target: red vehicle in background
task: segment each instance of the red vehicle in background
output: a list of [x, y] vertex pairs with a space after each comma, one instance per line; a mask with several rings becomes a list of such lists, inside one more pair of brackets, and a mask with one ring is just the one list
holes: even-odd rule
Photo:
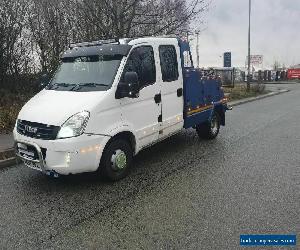
[[300, 79], [300, 64], [298, 65], [297, 65], [289, 69], [288, 70], [287, 75], [288, 79]]

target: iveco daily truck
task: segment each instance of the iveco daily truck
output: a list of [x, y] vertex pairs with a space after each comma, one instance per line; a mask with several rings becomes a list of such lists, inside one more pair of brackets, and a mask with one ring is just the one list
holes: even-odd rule
[[114, 41], [102, 41], [73, 44], [61, 57], [61, 64], [54, 75], [43, 90], [26, 103], [19, 114], [14, 131], [16, 154], [30, 168], [55, 176], [97, 171], [111, 180], [118, 180], [127, 175], [133, 158], [139, 151], [179, 132], [184, 128], [195, 128], [201, 138], [214, 139], [219, 133], [220, 125], [225, 125], [225, 114], [227, 107], [220, 81], [216, 78], [205, 78], [193, 65], [189, 44], [180, 38], [154, 37], [147, 38], [121, 39]]

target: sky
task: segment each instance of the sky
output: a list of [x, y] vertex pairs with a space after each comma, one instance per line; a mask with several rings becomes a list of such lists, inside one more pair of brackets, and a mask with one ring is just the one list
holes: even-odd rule
[[[264, 55], [263, 68], [268, 69], [274, 65], [275, 60], [286, 66], [300, 64], [300, 0], [252, 0], [251, 31], [251, 55]], [[204, 14], [204, 22], [200, 27], [201, 32], [199, 38], [200, 67], [219, 66], [223, 66], [223, 53], [227, 51], [232, 51], [232, 65], [236, 67], [244, 67], [246, 59], [248, 44], [248, 0], [213, 0], [208, 12]], [[191, 44], [193, 53], [194, 62], [196, 61], [195, 42], [197, 40], [192, 38]]]

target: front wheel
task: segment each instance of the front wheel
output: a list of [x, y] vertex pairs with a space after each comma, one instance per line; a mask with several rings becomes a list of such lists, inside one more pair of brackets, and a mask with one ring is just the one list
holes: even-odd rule
[[99, 168], [100, 175], [103, 176], [112, 181], [116, 181], [121, 179], [125, 177], [128, 173], [132, 162], [133, 157], [133, 153], [132, 149], [130, 145], [127, 141], [120, 138], [116, 138], [108, 144], [103, 153]]
[[220, 118], [219, 116], [215, 111], [212, 116], [211, 120], [204, 123], [200, 124], [196, 126], [196, 130], [197, 132], [199, 137], [205, 139], [212, 139], [216, 138], [219, 133], [220, 127]]

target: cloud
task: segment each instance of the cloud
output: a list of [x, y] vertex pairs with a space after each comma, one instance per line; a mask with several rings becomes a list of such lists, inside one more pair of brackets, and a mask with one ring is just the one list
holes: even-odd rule
[[[287, 66], [300, 63], [300, 1], [296, 0], [252, 0], [251, 43], [251, 54], [262, 54], [264, 57], [264, 68], [271, 68], [276, 59]], [[206, 15], [206, 28], [200, 35], [200, 66], [222, 66], [222, 54], [226, 51], [232, 51], [232, 61], [234, 66], [244, 66], [247, 53], [248, 15], [248, 0], [214, 0], [210, 10]], [[193, 53], [195, 58], [195, 38], [192, 42]]]

